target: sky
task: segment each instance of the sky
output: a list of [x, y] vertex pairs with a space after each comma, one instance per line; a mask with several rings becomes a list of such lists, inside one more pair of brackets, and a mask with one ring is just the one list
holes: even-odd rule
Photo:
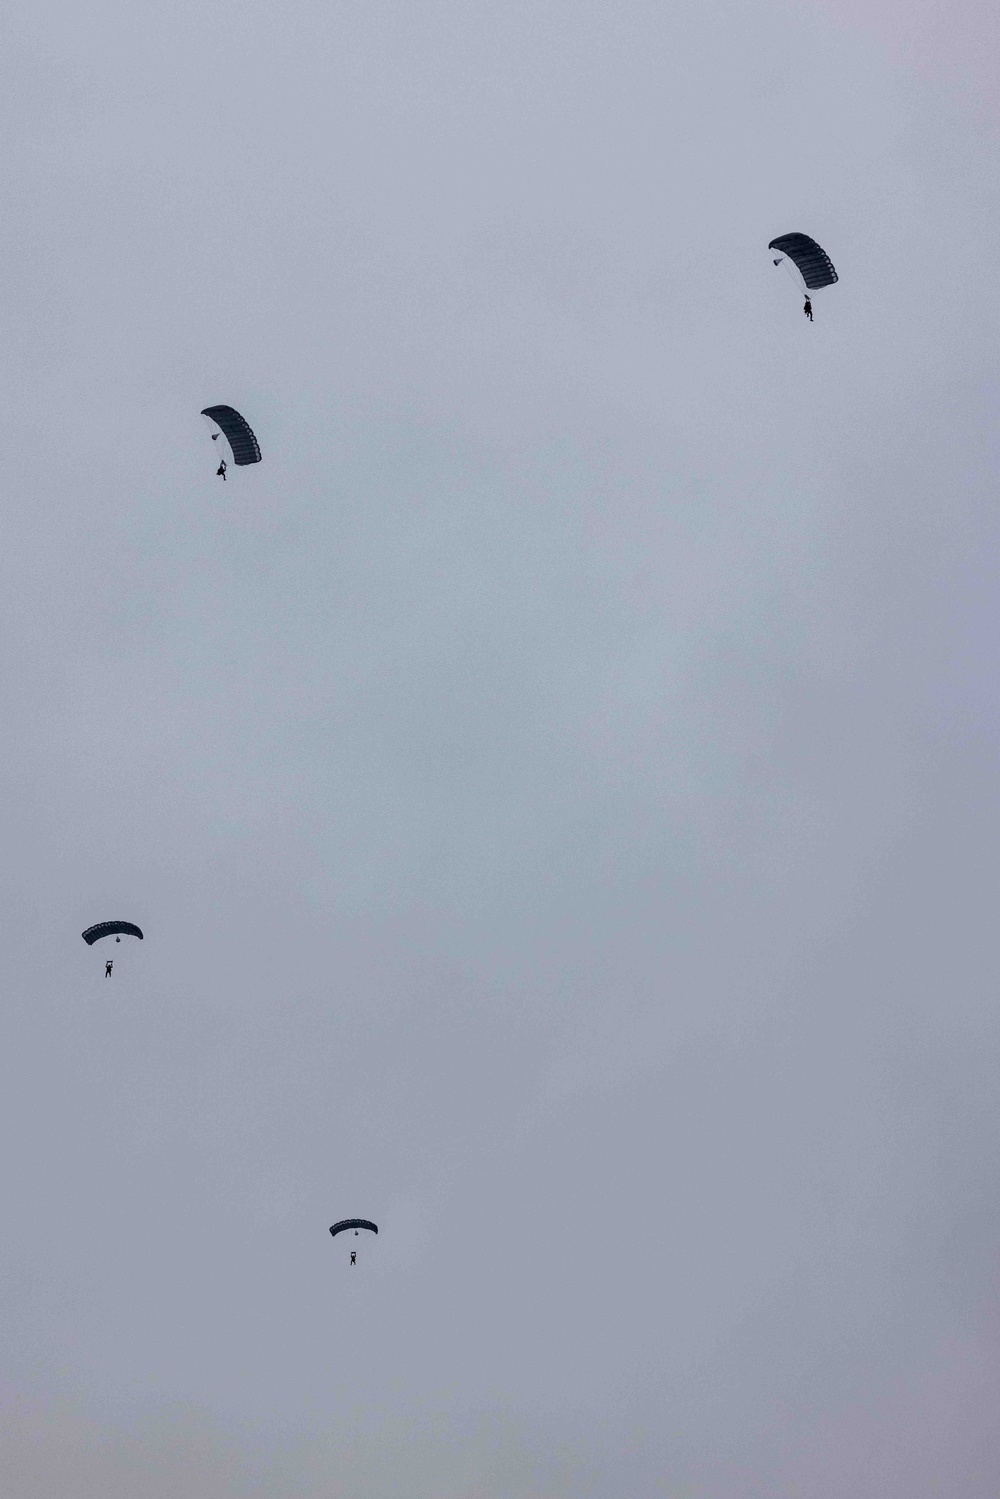
[[[996, 640], [998, 393], [996, 6], [889, 0], [284, 0], [284, 4], [10, 0], [0, 70], [4, 506], [0, 507], [0, 814], [6, 955], [0, 1050], [0, 1488], [19, 1499], [990, 1499], [1000, 1491], [1000, 1060]], [[766, 244], [798, 229], [828, 249], [841, 281], [816, 295], [813, 325]], [[265, 456], [221, 483], [201, 408], [225, 401], [247, 416]], [[113, 978], [79, 932], [109, 917], [138, 921], [146, 940], [115, 946]], [[330, 1240], [328, 1224], [350, 1215], [375, 1219], [379, 1238]]]

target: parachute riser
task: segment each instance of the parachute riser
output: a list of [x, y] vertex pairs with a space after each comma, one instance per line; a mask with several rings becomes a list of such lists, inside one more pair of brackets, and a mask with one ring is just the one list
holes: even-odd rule
[[809, 297], [811, 294], [806, 286], [805, 281], [798, 269], [788, 257], [782, 257], [779, 263], [804, 297]]
[[227, 467], [232, 456], [221, 430], [215, 422], [202, 412], [202, 418], [208, 428], [213, 446], [211, 451], [215, 466], [212, 472], [218, 477], [217, 471], [222, 459], [226, 461]]

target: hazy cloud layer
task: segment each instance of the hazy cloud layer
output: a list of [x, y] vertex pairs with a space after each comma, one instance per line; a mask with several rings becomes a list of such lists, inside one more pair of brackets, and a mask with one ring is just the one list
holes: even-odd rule
[[[309, 3], [134, 7], [14, 3], [3, 62], [3, 399], [6, 469], [0, 597], [7, 983], [0, 1060], [3, 1489], [21, 1499], [334, 1495], [418, 1499], [794, 1495], [812, 1499], [992, 1499], [1000, 1488], [998, 1337], [996, 482], [996, 118], [982, 81], [991, 25], [970, 8], [939, 67], [880, 10], [823, 4]], [[815, 234], [841, 273], [809, 324], [766, 243], [790, 228]], [[246, 413], [265, 460], [219, 484], [200, 407], [225, 400]], [[117, 949], [113, 980], [78, 933], [112, 915], [139, 921], [146, 942]], [[381, 1223], [355, 1271], [326, 1225], [357, 1213]]]

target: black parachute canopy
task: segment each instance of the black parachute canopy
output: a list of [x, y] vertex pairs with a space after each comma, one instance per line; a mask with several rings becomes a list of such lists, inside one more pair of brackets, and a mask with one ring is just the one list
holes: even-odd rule
[[237, 466], [244, 466], [261, 461], [261, 452], [256, 438], [248, 423], [234, 408], [224, 404], [208, 407], [203, 410], [201, 414], [217, 424], [227, 439], [231, 448], [234, 462]]
[[143, 941], [143, 933], [137, 925], [124, 921], [106, 921], [95, 925], [85, 930], [82, 934], [83, 939], [90, 946], [103, 937], [116, 934], [131, 935]]
[[798, 268], [807, 289], [816, 290], [838, 282], [838, 276], [830, 258], [814, 239], [805, 234], [796, 232], [776, 237], [767, 247], [789, 257]]
[[346, 1219], [338, 1222], [331, 1226], [329, 1231], [333, 1237], [342, 1231], [352, 1229], [365, 1229], [371, 1231], [377, 1235], [378, 1231], [377, 1225], [368, 1220], [358, 1219]]

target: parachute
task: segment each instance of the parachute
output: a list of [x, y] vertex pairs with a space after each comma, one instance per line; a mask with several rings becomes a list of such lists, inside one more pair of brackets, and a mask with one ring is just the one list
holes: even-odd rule
[[798, 271], [806, 292], [820, 289], [838, 282], [838, 275], [829, 256], [810, 236], [797, 232], [777, 237], [770, 242], [768, 248], [779, 253], [779, 258], [773, 262], [777, 266], [785, 256], [792, 261]]
[[[210, 422], [217, 426], [226, 438], [232, 451], [233, 462], [238, 466], [245, 466], [261, 461], [261, 451], [255, 435], [246, 420], [233, 407], [223, 404], [204, 408], [201, 414]], [[219, 434], [213, 433], [213, 441]]]
[[82, 934], [83, 939], [88, 945], [92, 945], [97, 941], [104, 937], [117, 934], [133, 936], [143, 941], [143, 933], [137, 925], [126, 921], [107, 921], [95, 925], [85, 930]]
[[343, 1231], [352, 1229], [356, 1231], [360, 1229], [366, 1229], [378, 1235], [378, 1226], [371, 1221], [360, 1219], [346, 1219], [338, 1222], [331, 1226], [329, 1231], [333, 1237]]

